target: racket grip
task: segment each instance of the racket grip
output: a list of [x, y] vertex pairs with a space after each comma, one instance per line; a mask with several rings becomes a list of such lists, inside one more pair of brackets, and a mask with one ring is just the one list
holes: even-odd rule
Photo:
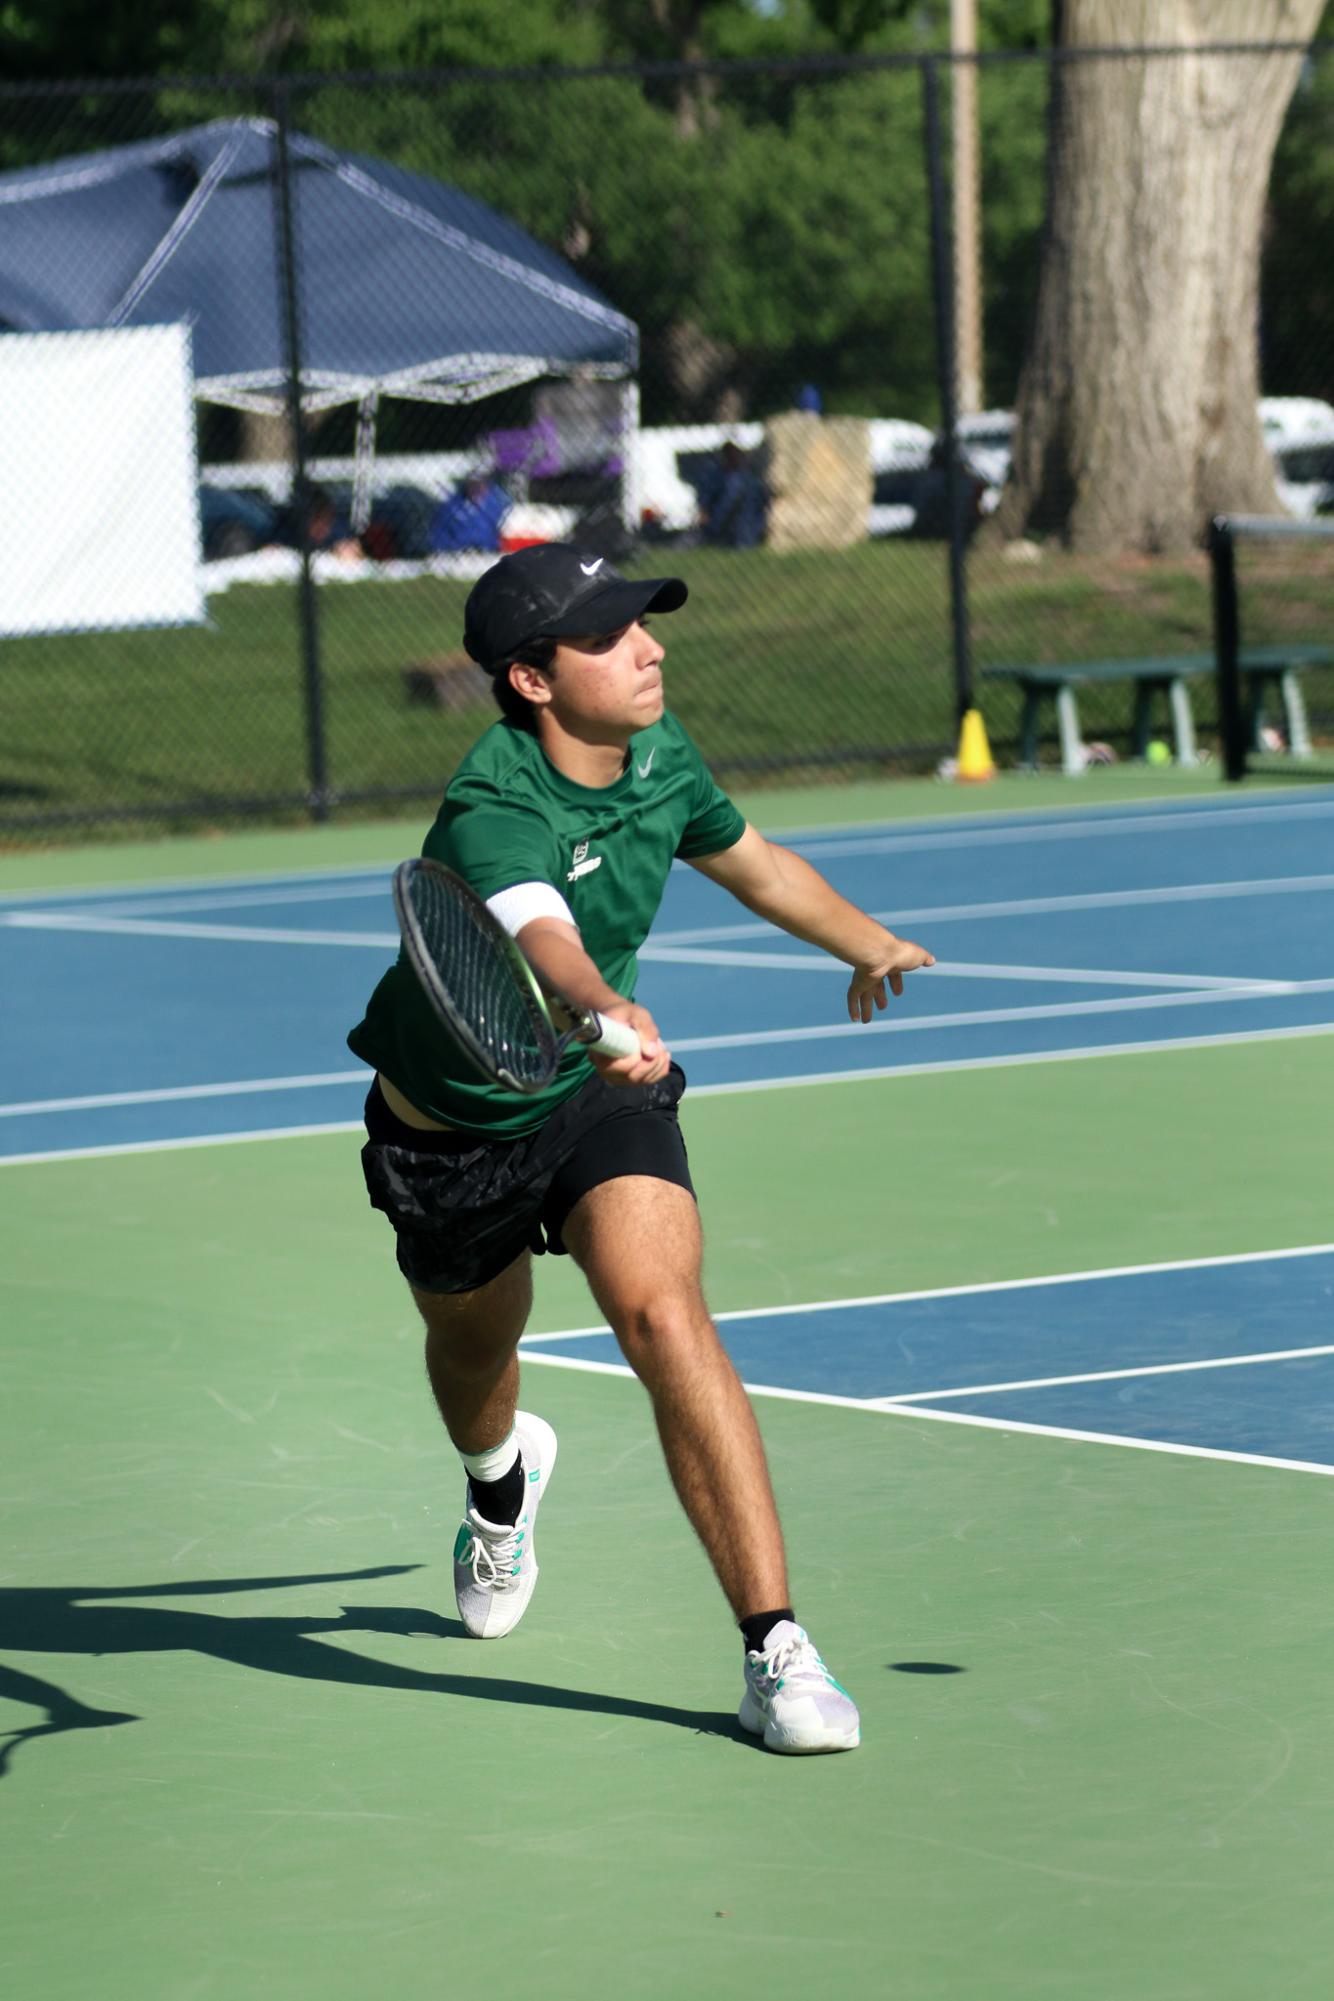
[[641, 1051], [641, 1043], [637, 1032], [630, 1025], [595, 1012], [591, 1017], [598, 1034], [585, 1044], [591, 1051], [611, 1057], [638, 1057]]

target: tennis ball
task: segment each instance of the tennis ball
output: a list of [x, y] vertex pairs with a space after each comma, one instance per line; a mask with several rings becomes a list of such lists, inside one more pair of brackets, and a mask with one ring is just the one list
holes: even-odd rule
[[1161, 740], [1153, 740], [1148, 744], [1146, 753], [1147, 761], [1150, 765], [1159, 766], [1170, 764], [1172, 760], [1172, 754], [1169, 746]]

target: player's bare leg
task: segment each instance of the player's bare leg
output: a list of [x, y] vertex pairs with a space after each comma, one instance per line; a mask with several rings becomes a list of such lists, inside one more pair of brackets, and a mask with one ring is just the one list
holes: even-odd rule
[[700, 1283], [701, 1242], [698, 1215], [692, 1196], [674, 1184], [648, 1177], [621, 1177], [591, 1190], [575, 1207], [562, 1230], [629, 1362], [648, 1389], [671, 1478], [746, 1637], [745, 1686], [737, 1720], [771, 1750], [802, 1754], [852, 1749], [861, 1741], [857, 1706], [829, 1672], [805, 1631], [788, 1613], [788, 1586], [783, 1542], [760, 1434], [751, 1407], [704, 1304]]
[[700, 1286], [701, 1236], [696, 1203], [685, 1189], [655, 1178], [633, 1175], [602, 1183], [576, 1203], [561, 1232], [629, 1361], [648, 1391], [671, 1479], [737, 1619], [788, 1603], [788, 1584], [782, 1536], [760, 1433], [750, 1403], [713, 1325]]
[[513, 1426], [519, 1382], [517, 1347], [532, 1305], [531, 1259], [526, 1252], [488, 1284], [464, 1293], [438, 1294], [411, 1289], [426, 1328], [426, 1367], [436, 1403], [453, 1443], [462, 1452], [477, 1453], [500, 1444]]
[[530, 1310], [532, 1294], [530, 1260], [527, 1251], [494, 1280], [465, 1294], [438, 1295], [412, 1290], [426, 1325], [426, 1365], [438, 1408], [469, 1473], [463, 1519], [453, 1550], [456, 1600], [465, 1628], [477, 1638], [497, 1638], [512, 1630], [527, 1608], [538, 1574], [533, 1535], [537, 1509], [556, 1459], [556, 1435], [542, 1419], [516, 1409], [519, 1377], [516, 1349]]

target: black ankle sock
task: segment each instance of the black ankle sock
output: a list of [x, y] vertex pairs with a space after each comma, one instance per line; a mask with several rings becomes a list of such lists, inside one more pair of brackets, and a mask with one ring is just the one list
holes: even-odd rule
[[764, 1652], [768, 1634], [774, 1625], [783, 1620], [795, 1622], [794, 1614], [791, 1608], [786, 1608], [754, 1614], [739, 1622], [746, 1651]]
[[518, 1457], [510, 1470], [495, 1482], [480, 1482], [470, 1476], [468, 1483], [472, 1506], [486, 1521], [499, 1525], [516, 1524], [522, 1510], [526, 1484], [522, 1458]]

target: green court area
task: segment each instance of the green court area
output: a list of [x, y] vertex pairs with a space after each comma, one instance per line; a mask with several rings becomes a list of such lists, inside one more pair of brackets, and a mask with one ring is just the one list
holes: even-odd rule
[[[420, 845], [424, 821], [420, 807], [409, 818], [391, 819], [252, 831], [215, 826], [188, 838], [127, 838], [72, 848], [35, 838], [0, 841], [0, 894], [42, 893], [55, 890], [177, 880], [206, 881], [217, 877], [393, 864]], [[922, 778], [804, 785], [787, 790], [737, 784], [727, 788], [750, 820], [770, 834], [878, 823], [892, 819], [934, 819], [979, 814], [1044, 812], [1054, 816], [1092, 807], [1228, 797], [1219, 766], [1211, 762], [1192, 767], [1126, 765], [1092, 769], [1075, 779], [1052, 770], [1035, 773], [999, 772], [992, 781], [973, 785]], [[1280, 771], [1271, 783], [1280, 790], [1287, 774]]]
[[[562, 1457], [542, 1533], [543, 1582], [523, 1628], [494, 1647], [465, 1641], [453, 1616], [448, 1565], [460, 1480], [430, 1412], [411, 1309], [358, 1185], [352, 1133], [9, 1167], [3, 1177], [6, 1551], [0, 1601], [3, 1851], [10, 1906], [0, 1956], [9, 1991], [47, 2001], [502, 1993], [803, 1996], [1230, 1997], [1328, 1992], [1327, 1875], [1334, 1838], [1327, 1482], [1289, 1472], [806, 1402], [760, 1402], [803, 1613], [863, 1708], [864, 1747], [850, 1758], [775, 1760], [734, 1730], [740, 1652], [724, 1606], [668, 1489], [642, 1392], [630, 1380], [530, 1365], [524, 1395], [559, 1428]], [[710, 1285], [720, 1309], [1308, 1243], [1327, 1233], [1324, 1159], [1334, 1046], [1328, 1038], [831, 1085], [699, 1100], [686, 1126], [708, 1225]], [[582, 1325], [589, 1308], [567, 1266], [542, 1268], [537, 1326]]]

